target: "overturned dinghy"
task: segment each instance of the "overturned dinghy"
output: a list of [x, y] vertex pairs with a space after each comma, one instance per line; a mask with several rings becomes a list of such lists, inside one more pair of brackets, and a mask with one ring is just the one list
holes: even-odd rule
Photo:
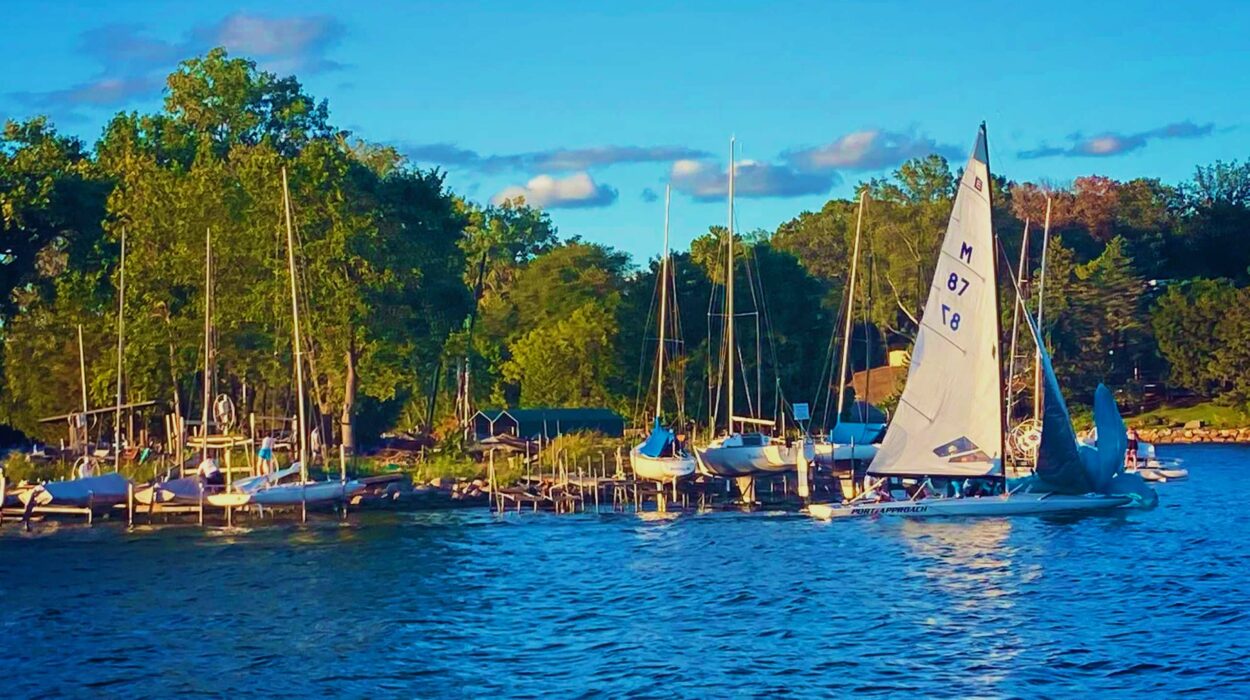
[[[1079, 447], [1049, 356], [1040, 342], [1046, 404], [1036, 476], [1009, 483], [1004, 472], [1005, 401], [1000, 353], [1000, 329], [995, 237], [991, 225], [990, 177], [985, 133], [983, 125], [960, 183], [915, 344], [906, 385], [897, 410], [869, 472], [881, 484], [904, 479], [919, 485], [909, 500], [897, 501], [872, 489], [848, 503], [810, 505], [807, 512], [821, 519], [859, 516], [1028, 515], [1113, 509], [1133, 505], [1153, 506], [1157, 498], [1140, 477], [1123, 473], [1126, 432], [1109, 390], [1100, 385], [1096, 394], [1095, 421], [1107, 439], [1097, 448]], [[979, 496], [930, 496], [934, 480], [992, 485], [991, 495]], [[1041, 336], [1029, 313], [1023, 310], [1035, 338]]]

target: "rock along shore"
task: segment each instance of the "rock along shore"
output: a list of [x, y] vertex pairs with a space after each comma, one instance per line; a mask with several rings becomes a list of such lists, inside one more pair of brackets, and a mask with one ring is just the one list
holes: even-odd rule
[[1140, 428], [1137, 431], [1141, 440], [1156, 444], [1230, 443], [1250, 443], [1250, 427], [1244, 428], [1169, 427], [1168, 427], [1161, 428]]

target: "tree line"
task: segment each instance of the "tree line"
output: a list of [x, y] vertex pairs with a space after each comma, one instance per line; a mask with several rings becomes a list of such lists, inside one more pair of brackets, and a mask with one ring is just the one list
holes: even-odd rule
[[[163, 108], [154, 114], [118, 113], [92, 148], [42, 118], [6, 122], [0, 146], [0, 421], [33, 438], [55, 440], [64, 429], [37, 419], [75, 409], [80, 392], [77, 328], [82, 326], [89, 400], [93, 407], [111, 406], [116, 388], [116, 330], [121, 237], [126, 239], [124, 386], [129, 400], [155, 399], [180, 415], [197, 416], [204, 381], [263, 415], [294, 413], [290, 299], [287, 285], [282, 170], [289, 180], [308, 341], [305, 350], [314, 410], [328, 430], [350, 445], [370, 442], [389, 429], [455, 435], [455, 406], [466, 357], [474, 406], [608, 406], [638, 418], [648, 410], [655, 350], [658, 259], [639, 267], [612, 247], [560, 235], [546, 213], [518, 201], [483, 207], [449, 190], [440, 171], [416, 168], [392, 148], [363, 142], [331, 124], [328, 105], [311, 97], [294, 77], [280, 78], [219, 49], [182, 63], [168, 78]], [[1250, 244], [1250, 164], [1215, 163], [1181, 184], [1087, 176], [1062, 186], [996, 179], [992, 184], [1002, 270], [1016, 270], [1027, 220], [1030, 233], [1023, 291], [1035, 307], [1045, 210], [1050, 199], [1044, 330], [1065, 384], [1079, 402], [1102, 380], [1134, 395], [1161, 381], [1203, 397], [1250, 402]], [[914, 335], [959, 176], [942, 157], [909, 160], [889, 176], [862, 182], [853, 199], [834, 199], [769, 231], [753, 231], [736, 239], [739, 347], [745, 360], [737, 403], [764, 418], [783, 412], [786, 401], [813, 403], [827, 425], [839, 319], [853, 314], [852, 369], [881, 364], [887, 348], [906, 348]], [[704, 423], [715, 407], [725, 250], [723, 229], [714, 226], [672, 257], [674, 317], [665, 387], [681, 396], [666, 410]], [[860, 191], [866, 194], [860, 280], [852, 300], [846, 287]], [[211, 373], [203, 367], [206, 246], [214, 257]]]

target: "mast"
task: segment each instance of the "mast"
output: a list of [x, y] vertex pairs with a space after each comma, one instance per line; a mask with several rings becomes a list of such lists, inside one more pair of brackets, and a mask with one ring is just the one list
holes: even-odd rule
[[726, 325], [728, 385], [728, 432], [732, 434], [734, 425], [734, 376], [735, 370], [734, 303], [734, 219], [735, 138], [731, 137], [730, 146], [731, 150], [728, 175], [728, 256], [726, 286]]
[[[1013, 318], [1008, 365], [1008, 382], [1006, 404], [1009, 422], [1013, 402], [1014, 370], [1020, 313], [1022, 300], [1017, 299], [1018, 303], [1013, 305]], [[1017, 296], [1024, 285], [1024, 276], [1027, 266], [1028, 249], [1030, 228], [1030, 220], [1026, 218], [1018, 267], [1016, 278], [1015, 289]]]
[[77, 329], [80, 366], [80, 372], [82, 408], [84, 425], [83, 436], [83, 451], [84, 455], [90, 454], [87, 444], [86, 424], [88, 408], [88, 400], [87, 385], [85, 367], [85, 355], [83, 343], [82, 325], [78, 324]]
[[[1006, 438], [1008, 433], [1006, 409], [1006, 385], [1004, 375], [1004, 365], [1001, 358], [1001, 286], [999, 282], [999, 274], [998, 255], [992, 250], [990, 254], [993, 266], [994, 305], [993, 310], [993, 336], [995, 344], [994, 352], [999, 378], [998, 384], [999, 392], [998, 411], [1000, 419], [1000, 470], [1005, 492], [1007, 479], [1006, 462]], [[988, 142], [985, 122], [981, 123], [979, 138], [984, 149], [986, 172], [985, 190], [990, 212], [990, 237], [993, 248], [997, 249], [998, 241], [992, 220], [993, 204], [992, 191], [993, 187], [992, 172], [990, 165]]]
[[1041, 384], [1041, 346], [1044, 341], [1043, 332], [1044, 288], [1052, 201], [1048, 194], [1043, 235], [1042, 253], [1040, 264], [1040, 272], [1037, 320], [1038, 332], [1037, 342], [1038, 346], [1035, 356], [1034, 420], [1040, 420], [1043, 403]]
[[844, 409], [845, 385], [849, 361], [850, 341], [853, 317], [854, 297], [861, 238], [863, 212], [866, 201], [866, 189], [860, 193], [849, 285], [847, 308], [845, 314], [844, 336], [839, 369], [837, 415], [835, 419], [835, 427], [839, 421]]
[[118, 338], [117, 361], [117, 388], [114, 435], [115, 458], [114, 462], [115, 472], [119, 471], [121, 455], [120, 451], [121, 441], [121, 416], [123, 400], [123, 380], [124, 324], [125, 275], [126, 243], [124, 227], [121, 233], [121, 253], [119, 275]]
[[294, 249], [294, 241], [290, 201], [286, 170], [284, 166], [281, 171], [282, 177], [285, 219], [287, 233], [288, 267], [293, 315], [293, 338], [298, 398], [298, 445], [301, 480], [307, 481], [308, 470], [307, 463], [307, 455], [305, 401], [302, 362], [303, 353], [301, 340]]
[[208, 453], [208, 436], [210, 412], [212, 359], [211, 346], [211, 309], [212, 301], [211, 274], [212, 266], [211, 233], [211, 228], [206, 230], [205, 287], [205, 323], [204, 328], [205, 348], [203, 388], [202, 424], [201, 435], [203, 442], [201, 453], [201, 459], [207, 459]]
[[656, 415], [657, 422], [662, 417], [662, 396], [664, 369], [665, 343], [665, 335], [667, 316], [667, 291], [669, 248], [669, 227], [670, 221], [671, 185], [666, 185], [665, 202], [664, 239], [660, 275], [660, 298], [659, 337], [659, 346], [657, 364]]

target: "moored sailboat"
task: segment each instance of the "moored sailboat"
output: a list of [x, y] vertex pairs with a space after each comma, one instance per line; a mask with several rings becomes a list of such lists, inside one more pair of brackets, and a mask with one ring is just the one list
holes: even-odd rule
[[643, 479], [667, 483], [692, 475], [696, 468], [696, 461], [686, 450], [673, 431], [662, 426], [664, 377], [666, 352], [666, 328], [668, 320], [669, 257], [669, 208], [671, 200], [671, 187], [666, 187], [665, 202], [664, 244], [658, 281], [660, 300], [659, 331], [656, 370], [656, 403], [653, 429], [645, 441], [633, 447], [630, 452], [631, 465], [636, 476]]
[[[728, 433], [713, 440], [703, 448], [694, 448], [700, 471], [711, 476], [728, 477], [749, 477], [759, 474], [777, 473], [795, 470], [801, 458], [811, 462], [815, 456], [813, 444], [809, 437], [788, 445], [763, 432], [747, 432], [746, 426], [772, 426], [775, 422], [747, 416], [735, 416], [735, 356], [737, 352], [734, 330], [735, 320], [734, 291], [734, 249], [736, 244], [734, 234], [734, 200], [735, 166], [734, 142], [731, 138], [728, 177], [728, 195], [729, 209], [727, 235], [728, 249], [725, 284], [724, 343], [727, 413]], [[747, 484], [743, 494], [752, 486]]]
[[[1019, 515], [1112, 509], [1132, 504], [1154, 505], [1154, 494], [1139, 477], [1123, 474], [1124, 427], [1109, 391], [1101, 385], [1096, 393], [1095, 420], [1109, 438], [1097, 448], [1079, 449], [1068, 411], [1044, 346], [1039, 349], [1046, 402], [1035, 476], [1009, 483], [1004, 470], [1006, 411], [1003, 370], [999, 355], [1001, 333], [996, 241], [992, 227], [989, 161], [984, 125], [961, 179], [917, 336], [905, 389], [869, 475], [877, 479], [877, 487], [846, 503], [809, 505], [809, 514], [824, 519], [853, 516]], [[895, 500], [892, 483], [910, 483], [907, 500]], [[1027, 310], [1023, 313], [1036, 337], [1038, 330]], [[979, 495], [965, 495], [974, 488]]]

